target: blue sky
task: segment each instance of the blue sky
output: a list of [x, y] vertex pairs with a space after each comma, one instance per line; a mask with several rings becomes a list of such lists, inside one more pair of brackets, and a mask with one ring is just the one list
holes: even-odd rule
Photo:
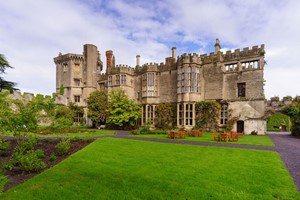
[[155, 1], [111, 0], [21, 0], [10, 0], [8, 1], [0, 1], [0, 53], [4, 54], [14, 69], [7, 71], [5, 78], [18, 83], [18, 87], [23, 91], [36, 93], [49, 94], [55, 91], [55, 65], [52, 59], [60, 53], [82, 53], [84, 44], [89, 43], [95, 44], [101, 53], [101, 57], [105, 66], [105, 50], [113, 50], [116, 58], [116, 64], [124, 64], [135, 66], [135, 57], [138, 53], [141, 57], [141, 63], [154, 62], [161, 63], [167, 57], [171, 55], [172, 46], [177, 46], [177, 55], [194, 52], [200, 54], [213, 52], [215, 39], [219, 38], [223, 51], [265, 44], [267, 65], [265, 67], [265, 93], [268, 98], [273, 96], [300, 95], [300, 69], [299, 65], [300, 45], [300, 40], [298, 36], [300, 31], [300, 0], [284, 0], [280, 1], [266, 0], [262, 1], [258, 0], [245, 1], [239, 0], [159, 0]]

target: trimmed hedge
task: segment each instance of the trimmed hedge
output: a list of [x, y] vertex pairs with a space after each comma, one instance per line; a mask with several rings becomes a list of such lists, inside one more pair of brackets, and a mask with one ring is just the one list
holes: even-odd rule
[[287, 129], [287, 131], [290, 131], [291, 125], [290, 117], [284, 114], [280, 113], [276, 113], [272, 115], [267, 119], [267, 131], [281, 131], [281, 128], [279, 128], [280, 126], [285, 125], [286, 125]]

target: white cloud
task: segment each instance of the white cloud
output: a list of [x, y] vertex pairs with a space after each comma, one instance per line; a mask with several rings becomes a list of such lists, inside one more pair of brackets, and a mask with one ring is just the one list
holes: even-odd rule
[[140, 1], [118, 0], [90, 0], [86, 1], [72, 0], [54, 0], [50, 1], [42, 0], [38, 2], [33, 0], [11, 1], [0, 1], [0, 45], [0, 53], [3, 53], [15, 68], [7, 72], [6, 79], [20, 83], [18, 88], [49, 94], [55, 91], [55, 65], [52, 59], [60, 53], [83, 53], [82, 45], [88, 43], [94, 44], [98, 47], [105, 65], [105, 51], [109, 49], [113, 50], [116, 57], [117, 64], [135, 65], [135, 56], [140, 53], [142, 63], [151, 62], [163, 62], [165, 57], [171, 56], [171, 47], [176, 45], [178, 54], [186, 52], [197, 51], [196, 53], [211, 53], [216, 38], [220, 39], [223, 50], [247, 47], [264, 43], [266, 47], [266, 59], [268, 63], [265, 72], [266, 85], [265, 89], [267, 97], [275, 95], [283, 96], [300, 94], [300, 82], [296, 75], [299, 71], [298, 67], [300, 50], [299, 49], [300, 40], [297, 35], [300, 31], [298, 24], [300, 20], [300, 1], [293, 0], [279, 1], [268, 0], [264, 1], [257, 0], [249, 1], [229, 0], [225, 1], [209, 0], [180, 0]]

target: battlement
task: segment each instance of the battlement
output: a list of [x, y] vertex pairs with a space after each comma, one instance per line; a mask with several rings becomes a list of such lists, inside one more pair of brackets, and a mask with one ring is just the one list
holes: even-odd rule
[[20, 100], [31, 101], [34, 97], [49, 98], [53, 98], [50, 95], [36, 94], [31, 93], [27, 92], [23, 92], [23, 93], [19, 91], [13, 91], [13, 93], [10, 93], [11, 92], [7, 90], [3, 90], [0, 92], [5, 92], [9, 93], [9, 95], [11, 99], [16, 100]]
[[71, 60], [78, 62], [82, 61], [84, 60], [84, 56], [79, 54], [66, 54], [62, 55], [60, 52], [57, 58], [56, 56], [54, 59], [54, 62], [57, 64], [63, 62], [65, 62]]
[[253, 46], [252, 48], [246, 47], [242, 49], [244, 50], [236, 49], [233, 52], [229, 50], [230, 51], [226, 51], [226, 53], [224, 56], [222, 52], [222, 54], [225, 62], [228, 61], [239, 59], [251, 58], [256, 57], [261, 57], [265, 55], [264, 44], [262, 44], [260, 48], [257, 46]]
[[178, 59], [179, 64], [191, 63], [195, 63], [200, 64], [201, 62], [201, 60], [198, 54], [196, 53], [188, 53], [190, 54], [185, 53], [181, 55]]
[[113, 67], [110, 67], [108, 71], [108, 74], [116, 74], [123, 73], [127, 74], [134, 75], [135, 69], [128, 65], [120, 64]]
[[107, 75], [104, 73], [100, 74], [99, 73], [98, 80], [99, 81], [103, 81], [107, 80]]

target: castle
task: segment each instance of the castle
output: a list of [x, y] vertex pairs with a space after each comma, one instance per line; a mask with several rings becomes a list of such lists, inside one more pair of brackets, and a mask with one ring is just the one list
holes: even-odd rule
[[[86, 103], [90, 93], [97, 90], [102, 89], [108, 92], [116, 88], [122, 89], [129, 97], [142, 104], [142, 108], [141, 123], [155, 119], [155, 108], [159, 103], [170, 102], [175, 102], [177, 105], [177, 128], [190, 129], [195, 126], [195, 103], [201, 101], [217, 101], [221, 106], [220, 119], [219, 123], [220, 127], [225, 126], [229, 119], [229, 114], [237, 118], [233, 128], [235, 130], [249, 135], [253, 130], [259, 134], [265, 134], [266, 128], [266, 122], [263, 117], [265, 112], [264, 85], [264, 45], [259, 46], [253, 46], [252, 48], [236, 49], [234, 52], [228, 51], [224, 53], [220, 51], [221, 47], [218, 39], [216, 39], [215, 48], [215, 52], [208, 54], [199, 55], [195, 53], [176, 56], [176, 47], [172, 47], [172, 56], [165, 58], [165, 63], [148, 63], [141, 66], [139, 54], [136, 57], [136, 65], [134, 68], [126, 65], [116, 65], [113, 50], [106, 51], [106, 73], [102, 74], [103, 64], [96, 46], [89, 44], [84, 45], [83, 55], [77, 54], [59, 54], [54, 60], [56, 67], [56, 83], [57, 103], [67, 105], [69, 101], [85, 108], [85, 113], [87, 113]], [[64, 89], [64, 95], [59, 95], [62, 86]]]

